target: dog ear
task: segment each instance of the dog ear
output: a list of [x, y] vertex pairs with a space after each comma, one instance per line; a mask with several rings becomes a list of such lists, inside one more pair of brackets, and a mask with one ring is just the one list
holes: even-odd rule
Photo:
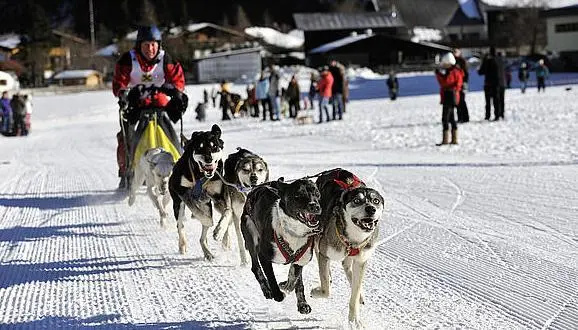
[[221, 135], [222, 132], [220, 128], [217, 124], [213, 124], [211, 131], [216, 137], [220, 139]]
[[269, 170], [267, 162], [266, 163], [263, 159], [262, 161], [265, 166], [265, 169], [267, 173], [266, 176], [265, 182], [268, 182], [269, 180]]

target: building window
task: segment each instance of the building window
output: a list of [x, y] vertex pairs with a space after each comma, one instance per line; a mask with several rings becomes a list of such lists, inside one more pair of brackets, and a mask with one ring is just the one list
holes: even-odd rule
[[555, 26], [555, 32], [558, 33], [574, 32], [578, 32], [578, 22], [573, 22], [575, 23], [571, 23], [557, 24]]

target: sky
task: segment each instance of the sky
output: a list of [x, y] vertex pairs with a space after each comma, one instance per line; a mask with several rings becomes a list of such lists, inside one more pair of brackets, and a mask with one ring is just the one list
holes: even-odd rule
[[[576, 86], [550, 86], [540, 95], [533, 86], [523, 95], [517, 88], [506, 90], [506, 121], [484, 122], [484, 96], [480, 91], [466, 94], [472, 122], [459, 125], [459, 145], [436, 147], [442, 136], [440, 98], [435, 94], [399, 98], [395, 103], [384, 97], [349, 101], [344, 120], [301, 126], [286, 118], [276, 123], [248, 117], [221, 123], [218, 110], [209, 107], [207, 123], [196, 122], [192, 109], [185, 114], [183, 131], [188, 137], [193, 131], [209, 129], [214, 122], [221, 126], [227, 154], [242, 146], [262, 156], [270, 166], [271, 178], [295, 179], [340, 166], [351, 171], [384, 196], [387, 208], [379, 224], [379, 246], [369, 262], [363, 285], [365, 302], [360, 315], [367, 329], [455, 328], [470, 329], [578, 329], [578, 254], [578, 189], [578, 150], [574, 139], [578, 126], [576, 118]], [[142, 188], [133, 207], [128, 206], [125, 194], [116, 191], [116, 137], [119, 115], [111, 91], [33, 96], [32, 133], [27, 137], [0, 138], [0, 328], [108, 328], [346, 329], [349, 288], [339, 262], [332, 263], [332, 295], [327, 299], [310, 299], [308, 292], [319, 284], [316, 259], [304, 267], [304, 283], [311, 314], [298, 314], [293, 293], [280, 302], [265, 300], [249, 267], [241, 267], [235, 245], [228, 251], [210, 238], [209, 246], [217, 258], [211, 262], [205, 261], [199, 246], [200, 224], [195, 218], [185, 221], [189, 249], [186, 255], [179, 255], [175, 222], [170, 215], [167, 228], [159, 227], [158, 215]], [[368, 80], [366, 75], [351, 80], [352, 93], [369, 96]], [[206, 85], [186, 86], [193, 105], [199, 100]], [[288, 266], [276, 265], [274, 269], [279, 281], [286, 278]], [[437, 84], [432, 76], [422, 78], [422, 84]], [[232, 89], [241, 92], [246, 86], [236, 84]], [[408, 81], [400, 79], [402, 90]]]

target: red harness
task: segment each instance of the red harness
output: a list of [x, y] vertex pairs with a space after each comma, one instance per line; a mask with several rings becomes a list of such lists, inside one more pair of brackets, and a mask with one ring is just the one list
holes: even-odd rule
[[299, 261], [303, 256], [308, 251], [310, 247], [313, 248], [314, 242], [314, 236], [310, 236], [307, 241], [307, 243], [294, 252], [286, 241], [273, 230], [273, 237], [278, 248], [286, 260], [285, 264], [293, 263]]
[[341, 173], [341, 171], [337, 171], [335, 174], [335, 178], [333, 180], [335, 183], [339, 185], [342, 189], [347, 190], [353, 189], [363, 185], [365, 185], [363, 181], [361, 181], [358, 177], [353, 174], [350, 174], [353, 176], [345, 178], [345, 181], [339, 179], [339, 177]]

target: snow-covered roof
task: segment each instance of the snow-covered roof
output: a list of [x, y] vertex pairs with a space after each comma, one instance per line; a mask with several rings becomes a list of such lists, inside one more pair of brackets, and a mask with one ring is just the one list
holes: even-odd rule
[[309, 53], [315, 54], [316, 53], [324, 53], [343, 46], [362, 40], [366, 39], [372, 36], [372, 34], [355, 34], [329, 43], [328, 43], [312, 49]]
[[[501, 6], [512, 7], [519, 6], [522, 2], [519, 0], [482, 0], [483, 3], [493, 6]], [[578, 4], [578, 0], [550, 0], [542, 2], [549, 8], [557, 8], [569, 6]]]
[[102, 48], [95, 52], [95, 55], [98, 56], [115, 56], [119, 51], [118, 45], [114, 44], [111, 44], [107, 46]]
[[74, 79], [85, 78], [89, 76], [94, 74], [101, 75], [101, 73], [95, 70], [66, 70], [56, 74], [53, 78], [54, 79]]
[[468, 18], [473, 19], [481, 19], [482, 17], [477, 4], [477, 0], [458, 0], [459, 3], [463, 12]]
[[262, 40], [267, 44], [281, 48], [288, 49], [298, 49], [302, 47], [304, 43], [304, 38], [297, 37], [298, 33], [290, 34], [286, 34], [271, 28], [265, 27], [248, 27], [243, 31], [247, 34], [251, 36]]
[[21, 42], [21, 39], [19, 35], [11, 33], [12, 34], [8, 34], [0, 35], [0, 47], [11, 49], [17, 48]]
[[430, 41], [439, 41], [443, 39], [441, 30], [423, 27], [416, 27], [414, 28], [413, 29], [413, 35], [411, 39], [411, 41], [415, 42]]

